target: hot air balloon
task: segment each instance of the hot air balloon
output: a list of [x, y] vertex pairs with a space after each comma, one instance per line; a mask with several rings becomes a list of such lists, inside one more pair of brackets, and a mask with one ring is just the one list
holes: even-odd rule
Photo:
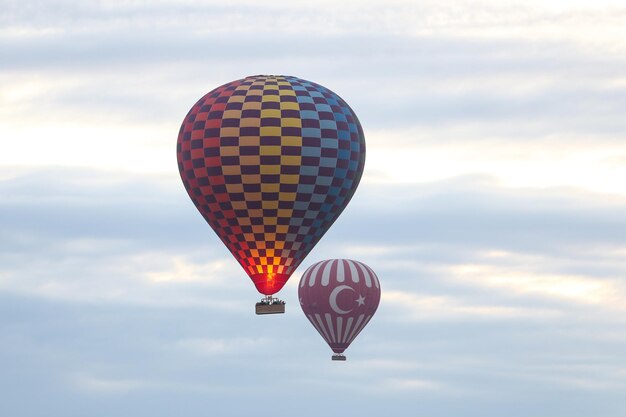
[[362, 128], [352, 109], [337, 95], [323, 86], [291, 76], [256, 75], [228, 83], [208, 92], [189, 111], [180, 128], [177, 145], [178, 166], [183, 183], [191, 199], [201, 214], [252, 280], [258, 291], [265, 296], [256, 306], [257, 314], [284, 312], [284, 303], [274, 296], [285, 284], [292, 274], [344, 209], [354, 194], [362, 174], [365, 158], [365, 142]]
[[342, 354], [368, 323], [377, 309], [380, 299], [380, 283], [375, 273], [366, 265], [360, 262], [346, 259], [332, 259], [318, 262], [309, 267], [301, 277], [298, 291], [301, 308], [308, 319], [334, 352], [332, 359], [345, 361], [346, 357]]

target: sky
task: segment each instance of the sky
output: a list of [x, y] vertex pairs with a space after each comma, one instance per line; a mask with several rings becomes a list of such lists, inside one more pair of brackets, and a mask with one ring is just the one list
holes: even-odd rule
[[[263, 412], [276, 416], [523, 417], [621, 417], [626, 415], [626, 59], [626, 5], [620, 1], [408, 1], [148, 1], [1, 1], [0, 6], [0, 415], [25, 417], [221, 415], [240, 416]], [[188, 199], [177, 170], [175, 144], [184, 115], [201, 96], [219, 85], [254, 74], [292, 75], [321, 84], [339, 94], [359, 116], [366, 136], [367, 158], [362, 182], [346, 210], [298, 269], [280, 295], [287, 302], [285, 315], [255, 316], [252, 307], [261, 296]], [[346, 352], [347, 362], [331, 362], [331, 351], [298, 308], [297, 283], [307, 266], [330, 257], [364, 261], [379, 275], [383, 294], [377, 314]]]

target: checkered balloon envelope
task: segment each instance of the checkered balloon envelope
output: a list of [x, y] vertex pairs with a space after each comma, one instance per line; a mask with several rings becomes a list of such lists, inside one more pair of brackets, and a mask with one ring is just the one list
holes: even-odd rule
[[209, 92], [194, 105], [185, 118], [180, 129], [177, 146], [178, 166], [183, 183], [195, 206], [250, 277], [260, 293], [269, 296], [276, 294], [344, 209], [353, 195], [361, 178], [365, 159], [365, 144], [363, 130], [354, 112], [339, 96], [321, 85], [291, 76], [257, 75], [228, 83]]

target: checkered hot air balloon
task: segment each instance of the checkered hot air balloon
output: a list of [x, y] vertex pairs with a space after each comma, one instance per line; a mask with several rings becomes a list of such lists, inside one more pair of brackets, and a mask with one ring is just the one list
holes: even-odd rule
[[344, 259], [333, 259], [315, 263], [307, 269], [301, 278], [298, 291], [301, 308], [308, 319], [328, 344], [335, 354], [332, 360], [345, 360], [343, 353], [368, 323], [376, 311], [380, 301], [381, 292], [379, 280], [371, 268], [361, 262]]
[[180, 174], [186, 190], [199, 211], [250, 277], [260, 293], [270, 297], [281, 289], [291, 275], [344, 209], [353, 195], [361, 178], [365, 159], [365, 142], [362, 128], [352, 109], [336, 94], [320, 85], [291, 76], [256, 75], [228, 83], [209, 92], [193, 106], [183, 121], [178, 138], [177, 155]]

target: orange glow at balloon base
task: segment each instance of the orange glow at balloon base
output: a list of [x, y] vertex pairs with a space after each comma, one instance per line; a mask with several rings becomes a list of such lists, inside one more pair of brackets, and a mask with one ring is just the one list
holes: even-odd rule
[[258, 291], [262, 294], [267, 295], [271, 295], [275, 294], [281, 290], [289, 278], [289, 275], [285, 274], [275, 273], [260, 273], [258, 274], [251, 275], [251, 278]]

